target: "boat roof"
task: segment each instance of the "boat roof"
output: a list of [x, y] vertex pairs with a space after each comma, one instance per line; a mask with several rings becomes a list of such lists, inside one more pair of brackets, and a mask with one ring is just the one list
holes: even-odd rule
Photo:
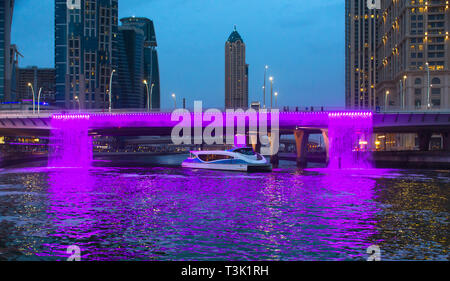
[[200, 153], [204, 154], [207, 153], [218, 153], [229, 152], [233, 152], [239, 149], [250, 149], [254, 150], [250, 147], [233, 147], [233, 148], [226, 150], [206, 150], [204, 151], [200, 150], [190, 151], [190, 153], [195, 153], [193, 154]]
[[254, 150], [250, 147], [234, 147], [226, 151], [232, 152], [239, 149], [250, 149]]

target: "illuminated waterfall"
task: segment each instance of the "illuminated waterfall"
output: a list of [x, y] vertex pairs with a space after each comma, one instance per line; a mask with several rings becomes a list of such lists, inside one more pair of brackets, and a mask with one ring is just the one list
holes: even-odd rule
[[372, 163], [371, 159], [372, 154], [371, 150], [372, 148], [371, 144], [373, 129], [373, 116], [371, 112], [337, 112], [335, 113], [329, 113], [329, 128], [328, 132], [329, 136], [329, 153], [330, 157], [329, 162], [329, 168], [333, 169], [362, 168], [372, 168]]
[[91, 165], [93, 155], [92, 138], [88, 135], [89, 123], [89, 115], [78, 114], [80, 115], [70, 115], [66, 116], [62, 115], [57, 115], [52, 117], [51, 124], [52, 129], [50, 135], [48, 167], [72, 167], [85, 168]]

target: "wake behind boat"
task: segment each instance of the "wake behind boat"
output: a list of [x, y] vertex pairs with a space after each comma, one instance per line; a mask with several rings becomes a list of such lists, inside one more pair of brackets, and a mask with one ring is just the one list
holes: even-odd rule
[[273, 166], [261, 155], [253, 151], [253, 148], [234, 148], [226, 151], [191, 151], [191, 156], [182, 163], [182, 167], [188, 168], [220, 170], [241, 171], [271, 171]]

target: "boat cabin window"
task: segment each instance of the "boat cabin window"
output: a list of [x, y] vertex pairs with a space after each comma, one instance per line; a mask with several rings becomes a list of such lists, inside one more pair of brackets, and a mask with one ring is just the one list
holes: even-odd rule
[[231, 156], [226, 155], [208, 154], [201, 154], [197, 156], [203, 161], [208, 162], [222, 160], [233, 159], [233, 157]]
[[249, 156], [253, 156], [257, 154], [253, 151], [253, 149], [251, 148], [239, 148], [241, 149], [237, 149], [232, 152], [238, 153]]

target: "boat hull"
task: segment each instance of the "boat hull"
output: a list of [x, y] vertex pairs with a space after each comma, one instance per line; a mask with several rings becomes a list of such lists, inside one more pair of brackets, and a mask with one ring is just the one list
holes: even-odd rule
[[251, 172], [270, 172], [272, 169], [271, 165], [259, 165], [237, 164], [219, 164], [197, 163], [193, 163], [183, 162], [182, 165], [183, 168], [199, 169], [218, 170], [234, 171]]
[[221, 170], [250, 172], [263, 171], [271, 171], [273, 166], [261, 155], [255, 152], [250, 148], [235, 148], [235, 149], [224, 151], [191, 151], [191, 156], [182, 163], [182, 167], [186, 168], [199, 169]]

